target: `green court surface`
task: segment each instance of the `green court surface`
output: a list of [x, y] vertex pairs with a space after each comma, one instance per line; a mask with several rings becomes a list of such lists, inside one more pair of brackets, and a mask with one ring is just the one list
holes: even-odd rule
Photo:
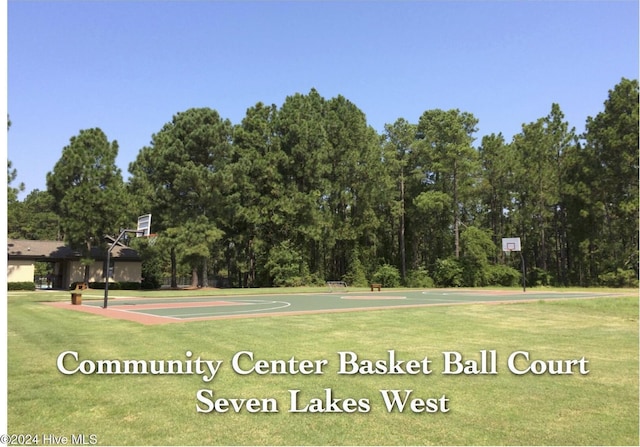
[[374, 310], [409, 307], [481, 304], [586, 298], [613, 296], [606, 293], [584, 292], [521, 291], [508, 290], [432, 289], [428, 290], [399, 290], [375, 292], [338, 292], [321, 294], [279, 295], [252, 295], [149, 298], [122, 297], [110, 299], [108, 309], [102, 309], [103, 304], [101, 300], [85, 300], [82, 306], [70, 306], [76, 310], [81, 310], [112, 317], [133, 320], [149, 324], [224, 318], [234, 318], [299, 314]]

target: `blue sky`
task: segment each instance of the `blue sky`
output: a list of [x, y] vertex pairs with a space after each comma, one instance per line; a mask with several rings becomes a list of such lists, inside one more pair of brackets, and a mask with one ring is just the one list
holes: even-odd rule
[[502, 132], [508, 140], [525, 124], [547, 115], [553, 102], [558, 103], [570, 125], [583, 132], [586, 118], [601, 112], [609, 91], [624, 77], [638, 79], [638, 1], [328, 1], [185, 1], [181, 2], [123, 1], [8, 1], [8, 111], [12, 124], [8, 134], [8, 156], [26, 188], [21, 198], [34, 189], [46, 190], [46, 178], [72, 136], [82, 129], [99, 127], [120, 146], [117, 162], [126, 181], [128, 166], [156, 132], [177, 113], [192, 107], [211, 107], [237, 125], [250, 107], [259, 102], [281, 106], [288, 96], [315, 88], [327, 99], [341, 94], [365, 112], [369, 124], [378, 131], [401, 117], [415, 123], [425, 110], [458, 108], [479, 118], [478, 143], [483, 135]]

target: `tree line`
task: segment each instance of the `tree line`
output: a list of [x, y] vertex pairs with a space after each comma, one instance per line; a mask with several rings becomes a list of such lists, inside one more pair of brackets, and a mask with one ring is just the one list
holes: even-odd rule
[[[115, 162], [119, 147], [98, 128], [81, 130], [62, 151], [61, 158], [47, 175], [47, 191], [34, 191], [21, 202], [17, 200], [18, 188], [9, 186], [9, 237], [64, 240], [87, 255], [93, 246], [104, 246], [104, 236], [132, 226], [139, 214], [151, 213], [158, 242], [151, 246], [140, 238], [132, 242], [143, 255], [145, 281], [152, 288], [162, 276], [170, 276], [175, 287], [177, 275], [190, 274], [194, 286], [216, 283], [236, 287], [310, 285], [339, 279], [356, 286], [375, 281], [394, 287], [518, 285], [523, 261], [528, 285], [638, 286], [639, 190], [638, 80], [622, 79], [608, 94], [603, 111], [587, 119], [583, 135], [568, 125], [558, 104], [552, 104], [548, 115], [522, 125], [521, 131], [508, 142], [501, 133], [488, 135], [476, 142], [477, 120], [472, 113], [456, 110], [426, 110], [415, 123], [402, 118], [386, 125], [381, 135], [368, 125], [364, 112], [342, 95], [326, 100], [316, 91], [288, 96], [280, 107], [259, 103], [248, 109], [241, 123], [235, 125], [211, 108], [194, 108], [175, 114], [140, 151], [128, 168], [130, 176], [126, 182]], [[523, 255], [502, 253], [501, 238], [521, 237]], [[17, 177], [9, 164], [10, 182]]]

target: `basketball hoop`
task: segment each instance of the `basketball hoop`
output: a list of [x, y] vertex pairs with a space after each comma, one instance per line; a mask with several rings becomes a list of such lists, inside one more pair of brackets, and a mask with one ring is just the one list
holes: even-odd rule
[[522, 281], [523, 291], [526, 292], [526, 285], [525, 262], [524, 257], [522, 253], [521, 242], [520, 237], [515, 237], [513, 238], [502, 238], [502, 251], [507, 255], [505, 256], [510, 257], [510, 253], [513, 251], [520, 253], [522, 274]]
[[154, 246], [157, 241], [157, 236], [159, 236], [155, 233], [151, 234], [149, 234], [145, 236], [147, 240], [149, 246]]
[[508, 253], [512, 251], [521, 251], [521, 244], [519, 236], [518, 238], [503, 238], [502, 241], [502, 250], [506, 253]]
[[[149, 237], [150, 233], [151, 219], [151, 214], [146, 214], [138, 217], [137, 228], [135, 229], [122, 229], [118, 237], [113, 242], [107, 251], [106, 262], [106, 266], [110, 266], [110, 260], [111, 252], [121, 239], [128, 233], [135, 233], [137, 237]], [[108, 273], [105, 276], [104, 301], [103, 307], [106, 309], [108, 305], [109, 281]], [[154, 241], [149, 245], [155, 244], [155, 234], [154, 237]]]

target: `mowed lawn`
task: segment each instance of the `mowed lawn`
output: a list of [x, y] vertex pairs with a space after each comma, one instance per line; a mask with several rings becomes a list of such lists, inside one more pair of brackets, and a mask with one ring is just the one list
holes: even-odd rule
[[[638, 291], [631, 291], [623, 297], [489, 305], [470, 305], [206, 321], [149, 326], [45, 306], [41, 300], [69, 300], [69, 294], [11, 292], [8, 297], [8, 433], [38, 436], [40, 441], [65, 438], [100, 445], [639, 445]], [[192, 359], [223, 361], [214, 379], [207, 384], [200, 375], [132, 375], [62, 374], [57, 367], [58, 356], [67, 350], [79, 353], [79, 363], [67, 356], [64, 367], [72, 369], [84, 360], [122, 360], [185, 360]], [[326, 361], [320, 374], [242, 374], [232, 369], [232, 357], [243, 351], [253, 352], [254, 360], [281, 360], [299, 366], [294, 360]], [[550, 360], [584, 360], [588, 374], [580, 374], [577, 364], [572, 367], [573, 374], [514, 374], [507, 366], [509, 355], [520, 350], [530, 353], [529, 363], [520, 355], [515, 367], [523, 371], [532, 361], [537, 369]], [[366, 374], [384, 369], [374, 361], [387, 359], [391, 350], [398, 360], [415, 360], [417, 374]], [[276, 401], [277, 412], [252, 412], [246, 407], [234, 412], [230, 399], [252, 399], [256, 402]], [[200, 389], [209, 397], [227, 399], [228, 412], [197, 412], [208, 407], [196, 398]], [[358, 356], [359, 374], [338, 374], [340, 352], [352, 352]], [[444, 374], [446, 352], [458, 352], [467, 374]], [[382, 394], [410, 396], [403, 411], [388, 411]], [[496, 374], [481, 374], [483, 353], [495, 352]], [[252, 364], [245, 354], [239, 368], [246, 371]], [[429, 359], [427, 375], [421, 370], [425, 356]]]

